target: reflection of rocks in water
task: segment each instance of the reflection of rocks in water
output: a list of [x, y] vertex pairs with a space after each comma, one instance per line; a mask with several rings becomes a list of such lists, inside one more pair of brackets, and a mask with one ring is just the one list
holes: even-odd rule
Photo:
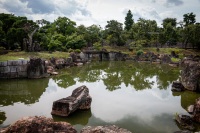
[[21, 102], [27, 104], [31, 104], [37, 102], [42, 94], [45, 90], [45, 89], [48, 85], [49, 78], [44, 78], [44, 79], [40, 79], [34, 80], [35, 79], [27, 80], [28, 79], [20, 80], [4, 80], [0, 82], [1, 86], [0, 87], [0, 105], [6, 106], [8, 105], [12, 105], [17, 102]]
[[7, 118], [5, 114], [5, 112], [0, 111], [0, 124], [4, 124], [3, 123], [6, 119]]
[[182, 115], [176, 114], [175, 118], [177, 126], [181, 129], [185, 129], [190, 130], [190, 131], [195, 129], [194, 124], [194, 123], [191, 118], [191, 117], [186, 115]]
[[67, 117], [64, 118], [62, 117], [52, 115], [52, 116], [55, 122], [56, 121], [65, 121], [71, 123], [73, 125], [80, 124], [84, 126], [87, 125], [87, 124], [89, 120], [92, 115], [91, 110], [77, 110], [77, 111]]

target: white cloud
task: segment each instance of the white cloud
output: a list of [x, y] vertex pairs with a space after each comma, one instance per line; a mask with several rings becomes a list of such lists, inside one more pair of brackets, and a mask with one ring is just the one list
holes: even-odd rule
[[87, 26], [94, 24], [100, 25], [104, 28], [107, 23], [107, 21], [112, 20], [116, 20], [124, 24], [124, 21], [126, 14], [129, 9], [132, 11], [134, 20], [135, 22], [140, 17], [152, 20], [156, 20], [159, 25], [165, 17], [173, 17], [178, 19], [176, 20], [182, 20], [183, 14], [193, 12], [196, 16], [197, 21], [200, 21], [200, 3], [199, 5], [200, 0], [197, 0], [192, 2], [185, 0], [152, 0], [148, 1], [142, 0], [117, 0], [119, 1], [113, 0], [55, 0], [48, 0], [50, 1], [42, 0], [0, 0], [0, 13], [12, 13], [18, 16], [26, 16], [30, 19], [36, 20], [39, 19], [45, 19], [52, 22], [59, 16], [64, 16], [69, 18], [74, 21], [78, 24], [83, 24]]

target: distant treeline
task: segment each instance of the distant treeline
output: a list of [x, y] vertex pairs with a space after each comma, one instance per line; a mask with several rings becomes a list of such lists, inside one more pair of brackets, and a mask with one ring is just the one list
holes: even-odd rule
[[140, 17], [137, 22], [134, 22], [132, 13], [129, 9], [125, 17], [124, 25], [116, 20], [111, 20], [107, 21], [107, 25], [103, 28], [98, 25], [92, 25], [88, 27], [81, 25], [77, 26], [75, 22], [66, 17], [59, 17], [52, 23], [43, 19], [35, 22], [26, 18], [28, 17], [16, 16], [12, 14], [8, 14], [0, 13], [0, 45], [1, 49], [5, 49], [10, 50], [18, 49], [28, 51], [34, 51], [47, 50], [52, 51], [57, 50], [62, 51], [66, 51], [70, 49], [81, 49], [84, 47], [89, 47], [93, 46], [97, 49], [104, 45], [117, 46], [128, 46], [133, 49], [136, 48], [157, 46], [161, 47], [165, 45], [172, 46], [176, 45], [177, 43], [181, 44], [181, 47], [186, 48], [191, 44], [192, 48], [196, 48], [200, 49], [200, 23], [196, 23], [196, 15], [192, 13], [188, 13], [183, 15], [183, 21], [177, 22], [177, 18], [165, 18], [162, 23], [162, 27], [158, 27], [156, 20], [147, 20]]

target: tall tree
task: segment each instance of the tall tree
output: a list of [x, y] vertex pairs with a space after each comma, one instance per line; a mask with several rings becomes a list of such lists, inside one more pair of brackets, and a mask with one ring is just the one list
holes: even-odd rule
[[125, 27], [125, 28], [128, 32], [130, 30], [134, 22], [133, 17], [131, 10], [129, 10], [125, 18], [125, 23], [124, 21]]
[[108, 43], [112, 45], [116, 45], [120, 46], [124, 45], [124, 42], [122, 34], [123, 30], [122, 24], [123, 26], [123, 24], [115, 20], [109, 20], [111, 21], [107, 21], [107, 24], [105, 29], [107, 34], [107, 41], [110, 42]]
[[70, 35], [74, 33], [76, 29], [76, 27], [75, 29], [76, 23], [75, 22], [70, 20], [69, 18], [65, 17], [58, 17], [58, 19], [54, 22], [54, 26], [55, 26], [57, 32], [63, 34], [65, 36], [66, 35]]
[[163, 21], [162, 26], [163, 24], [163, 28], [166, 28], [169, 23], [170, 23], [172, 27], [176, 27], [177, 23], [176, 18], [165, 18]]
[[196, 17], [195, 13], [194, 15], [192, 11], [191, 13], [184, 14], [183, 17], [183, 22], [185, 23], [184, 27], [185, 26], [182, 33], [183, 33], [183, 36], [181, 37], [185, 38], [182, 40], [184, 40], [182, 44], [186, 49], [187, 47], [187, 46], [190, 41], [192, 37], [192, 33], [191, 35], [193, 28], [192, 29], [193, 26], [192, 25], [196, 22], [196, 18], [194, 17]]
[[163, 21], [162, 26], [163, 24], [163, 31], [161, 36], [160, 37], [163, 35], [165, 36], [164, 38], [164, 39], [162, 39], [163, 42], [164, 40], [165, 39], [166, 42], [164, 43], [167, 43], [168, 46], [171, 46], [176, 44], [177, 42], [177, 36], [176, 27], [177, 23], [176, 18], [165, 18]]
[[195, 19], [196, 15], [195, 14], [194, 15], [192, 11], [191, 13], [184, 14], [183, 17], [183, 21], [185, 22], [185, 26], [192, 24], [194, 24], [196, 21], [196, 17]]

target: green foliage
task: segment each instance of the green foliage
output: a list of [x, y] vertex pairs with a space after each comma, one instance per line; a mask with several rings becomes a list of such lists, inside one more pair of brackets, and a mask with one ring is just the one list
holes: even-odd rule
[[173, 62], [179, 62], [180, 60], [181, 59], [177, 58], [172, 57], [171, 60]]
[[131, 11], [129, 10], [125, 18], [125, 23], [124, 21], [125, 27], [125, 28], [128, 32], [130, 30], [134, 22], [133, 20], [133, 16]]
[[107, 39], [106, 37], [107, 42], [111, 45], [123, 46], [125, 43], [123, 36], [122, 35], [123, 29], [122, 25], [124, 24], [117, 22], [119, 21], [113, 20], [107, 21], [108, 25], [107, 23], [106, 28], [105, 31], [106, 29]]
[[138, 50], [136, 53], [137, 56], [139, 56], [143, 54], [144, 53], [143, 50]]
[[77, 53], [81, 53], [81, 50], [80, 49], [76, 49], [75, 52]]
[[185, 26], [192, 24], [194, 24], [196, 21], [196, 17], [195, 19], [196, 15], [195, 14], [194, 15], [192, 11], [191, 13], [184, 14], [183, 16], [183, 20], [185, 24]]
[[102, 46], [100, 42], [97, 42], [93, 44], [94, 49], [97, 50], [101, 50], [102, 48]]
[[70, 48], [68, 51], [69, 53], [74, 52], [74, 50]]
[[75, 32], [75, 28], [76, 24], [75, 22], [70, 20], [69, 18], [65, 17], [58, 17], [55, 21], [53, 25], [54, 25], [57, 32], [64, 35], [65, 36], [66, 35], [70, 35], [74, 33]]
[[49, 44], [48, 46], [48, 50], [53, 51], [58, 50], [62, 50], [62, 42], [61, 42], [58, 40], [54, 40], [52, 39]]
[[176, 18], [165, 18], [163, 21], [162, 26], [163, 24], [163, 28], [167, 28], [168, 23], [169, 24], [173, 27], [177, 27], [175, 26], [177, 25]]
[[81, 49], [86, 46], [86, 42], [83, 37], [82, 35], [77, 35], [77, 33], [75, 33], [71, 35], [66, 37], [66, 45], [65, 46], [68, 50], [69, 48], [74, 49]]

